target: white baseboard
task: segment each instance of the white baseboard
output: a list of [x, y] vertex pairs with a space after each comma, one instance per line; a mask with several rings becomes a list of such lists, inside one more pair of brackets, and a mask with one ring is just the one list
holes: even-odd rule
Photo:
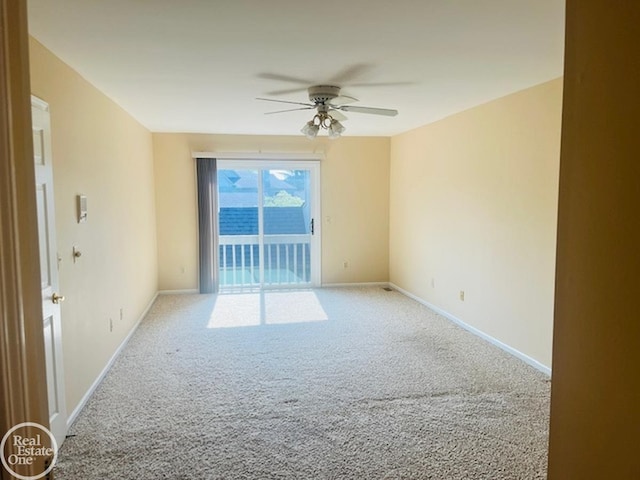
[[322, 288], [327, 287], [374, 287], [378, 286], [383, 287], [389, 286], [389, 282], [361, 282], [357, 283], [323, 283], [321, 286]]
[[543, 364], [531, 357], [519, 351], [482, 331], [468, 324], [442, 309], [430, 303], [392, 283], [389, 283], [389, 286], [408, 297], [418, 302], [444, 317], [468, 331], [481, 338], [491, 343], [510, 354], [516, 357], [534, 368], [551, 377], [551, 368]]
[[152, 298], [130, 331], [113, 354], [97, 378], [89, 388], [76, 407], [68, 417], [67, 420], [67, 429], [70, 428], [97, 388], [109, 371], [118, 357], [149, 311], [157, 298], [158, 291]]
[[183, 294], [198, 294], [200, 290], [196, 289], [183, 289], [179, 290], [160, 290], [157, 295], [164, 295]]

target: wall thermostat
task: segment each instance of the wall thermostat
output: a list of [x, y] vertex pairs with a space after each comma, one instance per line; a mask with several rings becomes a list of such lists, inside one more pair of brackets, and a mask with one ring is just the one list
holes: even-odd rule
[[77, 211], [78, 223], [84, 223], [87, 218], [87, 197], [84, 195], [77, 195]]

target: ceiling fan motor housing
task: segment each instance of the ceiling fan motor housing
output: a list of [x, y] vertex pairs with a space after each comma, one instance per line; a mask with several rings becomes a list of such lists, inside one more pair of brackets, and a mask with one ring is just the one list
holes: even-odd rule
[[339, 96], [340, 92], [340, 87], [334, 86], [321, 85], [309, 87], [308, 91], [309, 95], [309, 100], [316, 104], [324, 104], [335, 98]]

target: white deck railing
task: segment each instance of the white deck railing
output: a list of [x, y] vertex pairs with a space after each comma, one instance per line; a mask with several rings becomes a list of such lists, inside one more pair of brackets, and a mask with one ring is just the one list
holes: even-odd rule
[[[230, 287], [259, 286], [262, 282], [266, 285], [290, 285], [310, 283], [310, 234], [297, 234], [295, 235], [264, 235], [264, 254], [261, 250], [258, 235], [224, 235], [219, 237], [219, 253], [220, 287]], [[260, 261], [264, 255], [264, 262]]]

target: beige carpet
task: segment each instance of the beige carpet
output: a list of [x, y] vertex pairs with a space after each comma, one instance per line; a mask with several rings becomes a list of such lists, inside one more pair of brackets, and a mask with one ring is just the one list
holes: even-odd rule
[[174, 479], [546, 479], [549, 392], [549, 378], [400, 294], [372, 287], [257, 294], [161, 296], [72, 428], [61, 451], [55, 472], [57, 480]]

